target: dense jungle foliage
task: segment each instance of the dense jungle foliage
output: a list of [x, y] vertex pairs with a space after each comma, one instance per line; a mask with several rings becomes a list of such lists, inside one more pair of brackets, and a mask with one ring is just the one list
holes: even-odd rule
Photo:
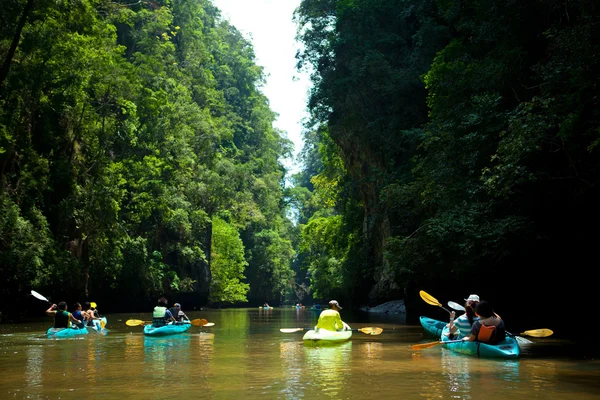
[[[590, 0], [303, 0], [294, 16], [302, 49], [297, 55], [298, 67], [312, 73], [302, 170], [287, 188], [281, 158], [290, 154], [291, 144], [272, 124], [275, 117], [260, 89], [265, 77], [255, 62], [251, 44], [232, 26], [222, 19], [210, 0], [109, 1], [105, 0], [6, 0], [0, 27], [0, 264], [3, 298], [22, 299], [32, 287], [58, 296], [99, 301], [127, 308], [145, 305], [163, 293], [200, 305], [337, 299], [354, 306], [404, 298], [410, 310], [431, 309], [418, 298], [420, 288], [449, 301], [474, 292], [491, 301], [503, 317], [537, 322], [547, 320], [543, 308], [583, 315], [582, 305], [591, 300], [600, 205], [600, 106], [598, 69], [600, 62], [600, 3]], [[293, 210], [298, 221], [287, 218]]]
[[0, 194], [0, 269], [4, 280], [0, 292], [5, 312], [17, 313], [32, 288], [58, 301], [94, 301], [108, 309], [130, 310], [154, 304], [159, 295], [186, 300], [187, 309], [206, 304], [221, 305], [249, 301], [279, 300], [291, 286], [292, 227], [282, 200], [285, 171], [279, 160], [291, 152], [291, 142], [272, 126], [275, 116], [260, 89], [264, 81], [262, 68], [256, 65], [252, 44], [228, 23], [209, 0], [108, 1], [104, 0], [6, 0], [0, 19], [0, 167], [2, 182]]
[[[474, 292], [491, 301], [502, 316], [548, 321], [541, 306], [583, 317], [581, 305], [592, 300], [592, 274], [596, 264], [596, 247], [600, 205], [600, 90], [598, 71], [600, 66], [600, 3], [592, 0], [303, 0], [295, 16], [304, 48], [298, 55], [298, 67], [311, 69], [314, 86], [309, 101], [312, 119], [304, 151], [307, 167], [297, 179], [296, 192], [312, 199], [301, 206], [302, 226], [299, 257], [309, 272], [310, 285], [318, 294], [344, 296], [355, 304], [376, 303], [394, 298], [404, 298], [409, 308], [433, 311], [419, 299], [418, 290], [423, 289], [443, 300], [459, 300]], [[525, 309], [535, 303], [535, 311]]]

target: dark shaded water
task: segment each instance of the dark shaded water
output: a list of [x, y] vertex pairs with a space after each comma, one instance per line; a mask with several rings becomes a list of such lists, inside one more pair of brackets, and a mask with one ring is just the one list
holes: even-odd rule
[[192, 318], [205, 318], [216, 324], [213, 328], [192, 327], [187, 333], [165, 338], [149, 338], [142, 335], [142, 328], [124, 325], [127, 318], [149, 319], [151, 315], [127, 314], [108, 315], [108, 334], [103, 336], [92, 333], [75, 339], [46, 339], [45, 334], [51, 320], [43, 317], [36, 323], [0, 326], [0, 399], [162, 399], [183, 398], [206, 399], [259, 398], [276, 399], [327, 398], [338, 399], [393, 398], [416, 399], [512, 399], [577, 400], [600, 399], [600, 364], [597, 360], [598, 346], [542, 338], [524, 347], [520, 360], [486, 360], [455, 354], [438, 346], [427, 350], [413, 351], [409, 345], [429, 341], [419, 325], [406, 325], [401, 318], [361, 314], [351, 315], [342, 311], [343, 318], [354, 328], [377, 325], [385, 329], [381, 335], [371, 336], [356, 331], [350, 342], [333, 346], [309, 346], [302, 343], [302, 332], [283, 334], [278, 328], [310, 327], [317, 321], [317, 312], [289, 307], [271, 310], [247, 309], [213, 310], [187, 313]]

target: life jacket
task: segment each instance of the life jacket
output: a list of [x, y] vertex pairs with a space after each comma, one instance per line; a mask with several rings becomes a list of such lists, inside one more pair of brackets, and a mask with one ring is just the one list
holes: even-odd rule
[[496, 335], [496, 326], [490, 325], [491, 326], [481, 324], [479, 332], [477, 336], [477, 340], [481, 342], [488, 343], [493, 343], [495, 339]]
[[54, 317], [54, 328], [68, 328], [70, 327], [70, 323], [69, 312], [68, 312], [64, 310], [57, 310], [57, 311]]
[[156, 306], [153, 311], [153, 316], [152, 325], [157, 327], [162, 326], [166, 324], [165, 318], [167, 309], [168, 308], [160, 306]]

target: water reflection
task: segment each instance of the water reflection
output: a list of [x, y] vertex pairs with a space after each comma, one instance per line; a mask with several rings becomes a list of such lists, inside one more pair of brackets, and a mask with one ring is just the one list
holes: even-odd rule
[[308, 377], [308, 381], [314, 385], [319, 387], [321, 392], [328, 397], [338, 398], [342, 397], [347, 378], [352, 376], [348, 373], [351, 369], [352, 353], [352, 341], [348, 341], [343, 343], [323, 346], [308, 345], [305, 343], [303, 347], [304, 353], [304, 367]]
[[45, 352], [43, 346], [39, 345], [35, 345], [37, 346], [32, 346], [26, 349], [27, 357], [25, 376], [25, 380], [29, 388], [34, 389], [42, 386], [43, 382], [45, 359]]

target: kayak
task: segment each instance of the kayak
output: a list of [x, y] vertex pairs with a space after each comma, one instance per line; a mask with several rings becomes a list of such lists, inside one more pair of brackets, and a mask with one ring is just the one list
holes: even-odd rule
[[190, 323], [171, 323], [163, 326], [157, 327], [152, 325], [148, 325], [144, 326], [144, 334], [150, 336], [164, 336], [176, 334], [185, 332], [190, 329], [191, 325]]
[[303, 338], [304, 343], [338, 343], [347, 341], [351, 338], [352, 334], [352, 330], [336, 331], [332, 331], [323, 329], [319, 329], [319, 331], [311, 330], [307, 331]]
[[459, 341], [453, 342], [447, 335], [449, 332], [446, 326], [442, 331], [441, 340], [444, 342], [452, 342], [442, 346], [452, 351], [463, 354], [486, 358], [519, 358], [521, 350], [517, 341], [514, 337], [506, 335], [506, 339], [494, 345], [475, 341]]
[[274, 308], [271, 306], [268, 307], [262, 306], [257, 307], [260, 309], [264, 309], [269, 310]]
[[102, 327], [102, 325], [106, 326], [107, 325], [107, 321], [106, 317], [101, 317], [101, 319], [99, 320], [94, 320], [92, 325], [87, 326], [88, 329], [91, 330], [93, 329], [99, 333], [106, 334], [108, 331], [108, 329]]
[[47, 338], [69, 338], [82, 335], [87, 335], [88, 331], [86, 327], [80, 328], [75, 327], [65, 328], [56, 328], [52, 327], [47, 330]]
[[443, 330], [447, 323], [442, 321], [435, 320], [427, 317], [421, 316], [420, 318], [420, 322], [427, 334], [436, 338], [440, 339]]

